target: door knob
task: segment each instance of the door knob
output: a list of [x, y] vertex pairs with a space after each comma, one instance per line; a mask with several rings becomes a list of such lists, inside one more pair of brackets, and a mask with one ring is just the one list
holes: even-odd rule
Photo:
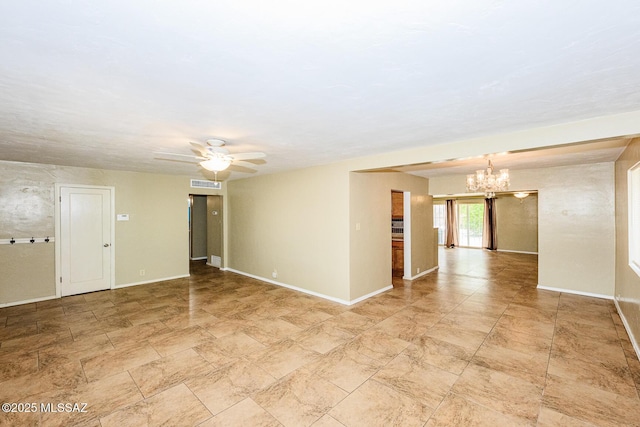
[[110, 246], [110, 244], [106, 243], [103, 245], [105, 248]]

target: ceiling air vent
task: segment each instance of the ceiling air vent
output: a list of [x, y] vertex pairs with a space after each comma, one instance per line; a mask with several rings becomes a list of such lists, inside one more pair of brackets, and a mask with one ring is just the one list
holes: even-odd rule
[[222, 182], [219, 181], [217, 182], [206, 180], [201, 180], [191, 179], [191, 187], [194, 188], [199, 188], [216, 189], [220, 190], [222, 186]]

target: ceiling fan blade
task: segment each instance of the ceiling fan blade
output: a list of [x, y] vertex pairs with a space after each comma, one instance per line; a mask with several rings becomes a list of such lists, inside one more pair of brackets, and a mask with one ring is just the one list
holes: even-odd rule
[[233, 160], [232, 163], [232, 165], [240, 166], [242, 167], [249, 168], [253, 168], [257, 165], [255, 164], [250, 162], [239, 160]]
[[266, 157], [266, 154], [262, 152], [246, 152], [248, 153], [243, 153], [231, 154], [230, 156], [234, 161], [237, 160], [246, 160], [257, 159], [261, 158]]
[[195, 151], [196, 150], [200, 155], [205, 156], [208, 148], [203, 145], [195, 142], [190, 142], [190, 143]]
[[256, 170], [242, 165], [238, 165], [238, 164], [234, 162], [228, 168], [228, 170], [236, 172], [249, 173], [254, 173], [258, 171]]
[[158, 159], [167, 160], [195, 163], [197, 163], [207, 159], [200, 156], [181, 154], [176, 153], [154, 152], [154, 157]]

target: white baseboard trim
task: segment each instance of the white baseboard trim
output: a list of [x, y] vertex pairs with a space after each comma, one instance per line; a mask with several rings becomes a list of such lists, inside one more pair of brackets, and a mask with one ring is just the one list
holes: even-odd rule
[[150, 280], [147, 281], [135, 282], [124, 284], [117, 285], [112, 288], [114, 289], [124, 288], [128, 287], [141, 285], [148, 284], [165, 281], [191, 277], [190, 276], [190, 274], [185, 274], [187, 275], [182, 275], [169, 277]]
[[206, 256], [202, 257], [195, 257], [189, 259], [192, 261], [202, 260], [206, 260], [209, 258]]
[[0, 303], [0, 308], [9, 307], [19, 305], [34, 303], [50, 300], [59, 298], [55, 295], [51, 295], [53, 296], [48, 296], [35, 298], [26, 300], [17, 301], [4, 303]]
[[256, 279], [265, 282], [297, 291], [300, 292], [325, 299], [345, 305], [351, 305], [349, 301], [344, 300], [319, 293], [280, 282], [270, 279], [255, 275], [231, 268], [224, 268], [223, 271], [227, 271], [231, 272]]
[[378, 294], [384, 292], [393, 288], [393, 284], [368, 294], [350, 301], [345, 300], [333, 297], [313, 291], [291, 285], [266, 278], [230, 268], [221, 268], [222, 271], [227, 271], [249, 277], [272, 284], [310, 295], [318, 297], [347, 306], [355, 304]]
[[439, 269], [439, 266], [436, 266], [432, 268], [424, 271], [414, 276], [412, 276], [408, 278], [405, 276], [403, 276], [403, 280], [415, 280], [436, 270]]
[[538, 255], [538, 252], [520, 251], [515, 250], [497, 249], [497, 252], [517, 253], [526, 254], [533, 254]]
[[565, 293], [578, 295], [598, 298], [605, 299], [613, 300], [614, 299], [612, 295], [608, 295], [592, 293], [579, 291], [568, 289], [552, 287], [545, 286], [538, 284], [537, 289], [547, 290], [552, 291]]
[[618, 313], [622, 321], [624, 327], [629, 337], [636, 354], [639, 360], [640, 358], [640, 345], [638, 341], [634, 335], [633, 336], [632, 330], [628, 323], [626, 318], [623, 313], [619, 305], [618, 300], [614, 298], [614, 303], [616, 307]]
[[[0, 303], [0, 308], [8, 307], [39, 302], [55, 299], [62, 298], [55, 295], [51, 295], [53, 296], [40, 297], [32, 299], [11, 302], [5, 303]], [[191, 277], [188, 273], [187, 275], [183, 275], [152, 280], [118, 285], [106, 290], [123, 288], [127, 287], [140, 285], [182, 278]]]
[[391, 289], [393, 289], [393, 285], [390, 285], [386, 287], [370, 293], [350, 301], [347, 305], [352, 305], [365, 300], [372, 297], [376, 295], [387, 291]]

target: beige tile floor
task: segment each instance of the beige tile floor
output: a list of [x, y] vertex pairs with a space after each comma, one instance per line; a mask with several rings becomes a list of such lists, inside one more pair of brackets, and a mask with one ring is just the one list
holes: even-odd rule
[[[536, 290], [536, 256], [457, 249], [440, 251], [441, 270], [411, 283], [398, 280], [393, 290], [349, 307], [201, 265], [194, 265], [191, 278], [88, 294], [0, 309], [0, 402], [35, 404], [36, 413], [0, 413], [0, 425], [89, 426], [189, 425], [216, 426], [405, 426], [472, 425], [605, 426], [640, 425], [640, 363], [611, 301], [546, 291]], [[87, 403], [85, 411], [42, 412], [42, 404]]]

